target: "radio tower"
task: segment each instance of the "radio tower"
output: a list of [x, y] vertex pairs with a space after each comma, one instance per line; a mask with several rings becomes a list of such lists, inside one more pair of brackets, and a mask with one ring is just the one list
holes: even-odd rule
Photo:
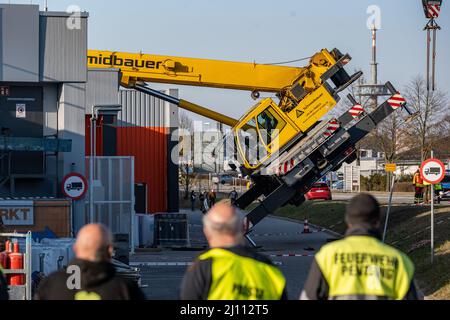
[[357, 85], [357, 94], [361, 102], [363, 97], [368, 97], [370, 103], [367, 107], [372, 110], [376, 108], [378, 104], [378, 96], [384, 96], [389, 95], [387, 88], [383, 85], [378, 84], [378, 65], [376, 53], [377, 53], [377, 48], [376, 44], [377, 38], [377, 32], [378, 30], [374, 24], [371, 29], [371, 37], [372, 41], [371, 52], [371, 56], [372, 56], [370, 64], [371, 68], [371, 79], [369, 83], [361, 84]]
[[[378, 82], [377, 77], [377, 64], [378, 64], [376, 60], [376, 34], [377, 30], [375, 24], [374, 24], [371, 29], [372, 33], [372, 51], [371, 72], [371, 84], [376, 86]], [[378, 103], [377, 95], [374, 95], [372, 98], [373, 101], [372, 108], [375, 109]]]

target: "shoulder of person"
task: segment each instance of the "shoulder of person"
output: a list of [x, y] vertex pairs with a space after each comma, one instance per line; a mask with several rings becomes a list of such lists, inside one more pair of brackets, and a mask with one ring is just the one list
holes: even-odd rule
[[238, 247], [231, 248], [228, 250], [235, 254], [241, 256], [245, 258], [249, 258], [272, 266], [274, 265], [272, 261], [266, 256], [257, 252], [257, 251], [252, 248], [245, 246], [236, 246]]
[[193, 262], [186, 270], [189, 273], [208, 273], [208, 270], [210, 270], [212, 265], [212, 258], [209, 257], [207, 258], [202, 259], [201, 256], [196, 259]]

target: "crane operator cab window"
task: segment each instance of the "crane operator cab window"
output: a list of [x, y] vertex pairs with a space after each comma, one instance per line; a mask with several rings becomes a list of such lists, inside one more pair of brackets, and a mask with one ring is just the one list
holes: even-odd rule
[[278, 115], [272, 107], [269, 107], [259, 114], [257, 117], [258, 132], [259, 132], [262, 141], [268, 149], [271, 149], [272, 142], [276, 143], [275, 139], [279, 134], [279, 132], [283, 129], [286, 124], [286, 122], [280, 117]]
[[257, 128], [256, 123], [254, 118], [252, 118], [238, 130], [239, 149], [244, 161], [248, 163], [251, 166], [255, 165], [260, 162], [261, 156], [261, 147], [260, 138], [257, 132]]
[[275, 151], [280, 147], [280, 143], [279, 139], [282, 135], [280, 134], [283, 129], [287, 127], [287, 122], [276, 110], [271, 100], [266, 100], [255, 106], [247, 115], [243, 117], [242, 123], [239, 123], [235, 128], [238, 148], [244, 165], [248, 168], [256, 168]]

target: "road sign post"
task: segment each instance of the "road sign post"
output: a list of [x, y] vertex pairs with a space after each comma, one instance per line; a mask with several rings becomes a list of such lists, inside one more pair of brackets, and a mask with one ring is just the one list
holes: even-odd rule
[[386, 214], [385, 223], [384, 228], [382, 241], [385, 242], [385, 240], [387, 229], [389, 217], [390, 211], [392, 205], [392, 201], [393, 193], [395, 182], [395, 175], [392, 175], [392, 180], [390, 194], [389, 198], [389, 202]]
[[431, 264], [434, 260], [434, 184], [440, 183], [443, 179], [445, 175], [445, 167], [443, 163], [439, 160], [434, 158], [434, 154], [431, 150], [431, 158], [424, 161], [421, 165], [420, 169], [420, 173], [424, 181], [430, 184], [431, 200], [431, 245], [430, 243], [431, 251]]

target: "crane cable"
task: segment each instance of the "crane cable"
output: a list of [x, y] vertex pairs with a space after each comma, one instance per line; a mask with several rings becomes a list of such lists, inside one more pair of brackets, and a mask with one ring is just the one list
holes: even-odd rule
[[288, 64], [290, 63], [302, 61], [310, 59], [313, 56], [308, 56], [310, 57], [301, 58], [293, 60], [280, 62], [270, 63], [262, 63], [262, 65], [277, 65]]

